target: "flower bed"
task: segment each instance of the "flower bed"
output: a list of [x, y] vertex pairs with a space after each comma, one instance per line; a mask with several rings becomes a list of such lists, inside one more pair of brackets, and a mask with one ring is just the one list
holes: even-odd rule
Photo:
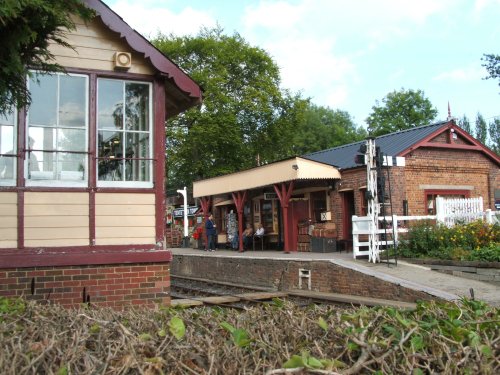
[[412, 225], [409, 229], [407, 238], [401, 241], [398, 248], [400, 254], [405, 257], [412, 258], [430, 258], [451, 260], [468, 261], [500, 262], [500, 225], [496, 224], [488, 224], [482, 221], [477, 221], [470, 223], [458, 224], [452, 227], [448, 227], [441, 224], [435, 224], [428, 222], [422, 222]]

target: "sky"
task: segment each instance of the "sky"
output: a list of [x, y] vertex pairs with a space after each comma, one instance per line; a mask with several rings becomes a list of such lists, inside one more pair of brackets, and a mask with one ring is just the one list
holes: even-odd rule
[[500, 54], [500, 0], [247, 0], [104, 0], [107, 4], [131, 26], [147, 38], [154, 37], [157, 33], [195, 36], [202, 27], [221, 26], [228, 35], [238, 33], [251, 44], [267, 51], [281, 69], [282, 87], [309, 97], [314, 104], [346, 111], [350, 114], [357, 125], [366, 126], [365, 120], [372, 111], [372, 107], [382, 100], [390, 92], [403, 89], [421, 90], [438, 111], [437, 120], [446, 120], [449, 102], [452, 116], [460, 118], [465, 115], [474, 121], [479, 111], [488, 122], [500, 116], [500, 91], [499, 80], [485, 80], [487, 73], [481, 60], [485, 53]]

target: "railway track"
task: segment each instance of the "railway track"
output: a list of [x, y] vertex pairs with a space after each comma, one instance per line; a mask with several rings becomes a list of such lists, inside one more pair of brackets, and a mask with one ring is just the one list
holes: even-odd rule
[[260, 303], [268, 303], [275, 298], [279, 298], [291, 300], [295, 303], [300, 305], [305, 306], [315, 303], [326, 304], [331, 304], [343, 306], [347, 305], [388, 306], [413, 309], [416, 305], [412, 303], [379, 299], [367, 297], [309, 291], [303, 290], [275, 291], [254, 286], [250, 287], [224, 282], [215, 282], [211, 280], [178, 276], [171, 276], [171, 302], [172, 306], [191, 306], [214, 305], [243, 309], [251, 304]]

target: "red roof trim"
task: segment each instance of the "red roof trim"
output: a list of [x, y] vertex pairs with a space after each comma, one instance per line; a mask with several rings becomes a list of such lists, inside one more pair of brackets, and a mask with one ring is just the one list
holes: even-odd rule
[[194, 103], [200, 102], [202, 97], [201, 88], [184, 72], [180, 68], [164, 55], [140, 34], [129, 26], [126, 22], [105, 4], [99, 0], [84, 0], [86, 5], [90, 8], [95, 10], [105, 25], [115, 32], [119, 33], [121, 38], [125, 39], [131, 48], [140, 53], [144, 54], [145, 58], [149, 59], [153, 66], [161, 73], [172, 79], [179, 89], [189, 95], [190, 98], [195, 99]]
[[[402, 152], [397, 156], [404, 156], [420, 147], [431, 147], [462, 150], [464, 149], [471, 150], [475, 150], [483, 153], [499, 165], [500, 163], [500, 157], [480, 142], [462, 129], [452, 120], [441, 127], [437, 130], [414, 144]], [[466, 146], [457, 144], [448, 144], [430, 143], [430, 140], [450, 129], [451, 129], [472, 144], [470, 146]]]

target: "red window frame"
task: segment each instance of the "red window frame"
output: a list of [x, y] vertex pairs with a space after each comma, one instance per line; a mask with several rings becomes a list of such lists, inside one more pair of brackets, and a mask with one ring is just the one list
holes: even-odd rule
[[[438, 196], [444, 196], [442, 197], [451, 196], [461, 196], [464, 198], [470, 198], [470, 190], [438, 189], [425, 189], [424, 192], [424, 206], [426, 215], [436, 215], [436, 209], [435, 198]], [[432, 211], [434, 212], [430, 212], [429, 207], [429, 196], [435, 196], [432, 199], [433, 204]]]

